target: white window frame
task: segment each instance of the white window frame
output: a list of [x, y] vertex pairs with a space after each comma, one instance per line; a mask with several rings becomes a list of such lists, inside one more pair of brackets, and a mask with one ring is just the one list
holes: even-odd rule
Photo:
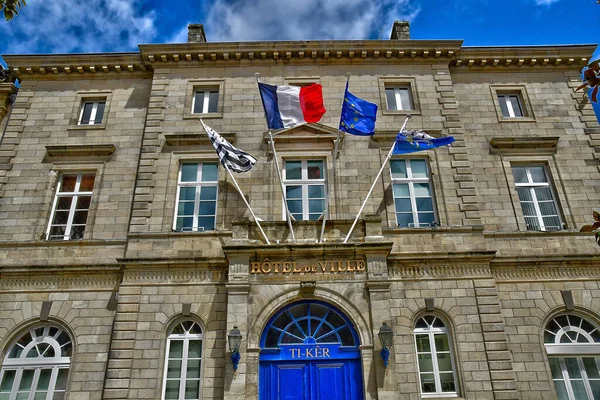
[[[385, 84], [385, 95], [387, 110], [390, 111], [405, 111], [414, 109], [414, 101], [410, 85], [399, 85]], [[394, 89], [394, 97], [396, 104], [396, 108], [394, 109], [390, 108], [390, 105], [387, 100], [387, 89]], [[410, 104], [408, 104], [408, 108], [404, 108], [402, 102], [400, 92], [406, 90], [408, 96], [408, 100]]]
[[[433, 323], [426, 328], [418, 328], [416, 326], [413, 330], [413, 338], [415, 346], [419, 384], [419, 388], [422, 398], [447, 398], [458, 397], [458, 388], [457, 373], [453, 350], [453, 345], [447, 325], [444, 320], [433, 314], [428, 314], [421, 317], [416, 321], [423, 319], [424, 317], [431, 316], [443, 323], [445, 327], [433, 327]], [[434, 378], [436, 387], [436, 393], [422, 393], [421, 373], [418, 358], [419, 351], [417, 345], [417, 335], [428, 335], [430, 344], [430, 352], [421, 352], [421, 354], [431, 354]], [[455, 389], [455, 392], [441, 392], [441, 386], [440, 374], [437, 357], [438, 352], [436, 348], [435, 339], [435, 335], [442, 335], [446, 335], [449, 349], [448, 353], [450, 356]], [[447, 371], [442, 372], [447, 374]]]
[[[395, 226], [399, 228], [395, 203], [396, 199], [393, 189], [393, 185], [398, 184], [408, 184], [413, 218], [412, 227], [409, 223], [409, 228], [415, 227], [417, 228], [426, 227], [430, 227], [432, 223], [420, 223], [419, 221], [414, 184], [419, 183], [428, 183], [430, 191], [434, 218], [434, 222], [438, 224], [438, 219], [430, 168], [429, 161], [425, 158], [394, 158], [390, 160], [388, 167], [392, 184], [393, 207]], [[427, 177], [423, 178], [416, 178], [412, 176], [412, 167], [411, 162], [415, 160], [421, 160], [425, 162], [427, 173]], [[407, 178], [394, 178], [392, 171], [392, 163], [395, 161], [405, 161], [407, 169]]]
[[[46, 233], [46, 240], [50, 240], [50, 234], [53, 223], [58, 202], [60, 197], [72, 197], [67, 223], [65, 229], [65, 233], [62, 240], [71, 240], [71, 229], [73, 225], [73, 221], [77, 207], [78, 198], [81, 196], [89, 196], [93, 198], [93, 191], [80, 191], [81, 182], [83, 175], [94, 175], [94, 186], [96, 179], [96, 174], [92, 172], [66, 172], [61, 174], [54, 198], [52, 209]], [[61, 192], [63, 183], [63, 179], [65, 175], [77, 175], [77, 181], [73, 192]], [[90, 200], [90, 208], [88, 208], [88, 219], [91, 208], [92, 200]], [[87, 219], [86, 220], [84, 233], [84, 235], [88, 225]]]
[[[556, 381], [563, 381], [569, 400], [580, 400], [575, 397], [571, 383], [572, 380], [578, 380], [582, 381], [587, 394], [590, 399], [594, 399], [590, 384], [590, 380], [600, 381], [600, 378], [589, 378], [584, 364], [583, 363], [583, 358], [593, 358], [597, 368], [600, 372], [600, 341], [596, 341], [591, 334], [595, 331], [597, 335], [599, 330], [598, 326], [587, 319], [578, 315], [570, 314], [563, 314], [555, 317], [546, 324], [545, 332], [555, 335], [553, 341], [549, 343], [545, 337], [545, 346], [549, 360], [554, 359], [558, 361], [560, 367], [562, 379], [555, 378], [551, 373], [551, 378], [556, 388]], [[581, 378], [570, 378], [566, 362], [567, 357], [576, 359], [578, 365]], [[556, 320], [560, 317], [566, 317], [568, 325], [564, 326]], [[582, 326], [584, 321], [595, 329], [587, 332]], [[570, 317], [574, 316], [580, 319], [579, 325], [573, 325]], [[566, 335], [572, 342], [563, 343], [562, 339]], [[579, 337], [583, 337], [588, 342], [579, 342]], [[554, 332], [555, 325], [561, 328]], [[554, 329], [548, 329], [552, 325]], [[573, 341], [573, 335], [575, 335], [575, 341]]]
[[[324, 190], [324, 208], [323, 213], [325, 213], [328, 208], [327, 172], [327, 160], [319, 158], [317, 159], [301, 159], [292, 158], [283, 160], [283, 170], [282, 177], [284, 185], [284, 190], [288, 186], [302, 186], [302, 220], [309, 220], [309, 207], [308, 186], [323, 186]], [[320, 179], [308, 179], [308, 161], [320, 161], [323, 165], [323, 177]], [[286, 164], [288, 162], [301, 162], [301, 179], [287, 179]], [[283, 219], [286, 219], [285, 210], [285, 204], [282, 204], [282, 213]], [[285, 195], [284, 201], [287, 201], [287, 195]]]
[[[55, 326], [38, 326], [27, 331], [31, 336], [32, 340], [23, 346], [17, 342], [26, 334], [21, 335], [11, 346], [9, 350], [6, 354], [0, 372], [0, 383], [4, 380], [5, 374], [9, 371], [15, 371], [12, 386], [8, 400], [16, 400], [24, 371], [34, 371], [31, 386], [29, 390], [28, 400], [34, 400], [37, 390], [41, 371], [51, 369], [51, 374], [45, 400], [52, 400], [55, 394], [61, 392], [66, 394], [67, 388], [56, 390], [56, 386], [59, 370], [67, 370], [67, 381], [70, 367], [70, 357], [63, 357], [60, 349], [66, 345], [73, 345], [71, 337], [67, 334], [69, 341], [62, 345], [56, 339], [65, 331]], [[39, 356], [35, 358], [27, 358], [26, 356], [30, 350], [42, 343], [49, 344], [48, 348], [52, 348], [55, 354], [60, 356], [48, 357]], [[19, 357], [15, 358], [9, 358], [15, 345], [23, 348]], [[52, 327], [58, 330], [53, 336], [49, 336], [49, 331]], [[34, 332], [39, 329], [43, 329], [43, 335], [39, 336]]]
[[[554, 187], [550, 181], [550, 177], [548, 169], [545, 165], [537, 164], [515, 164], [511, 166], [511, 172], [513, 172], [514, 168], [525, 168], [528, 182], [526, 183], [518, 183], [514, 181], [515, 185], [515, 189], [522, 188], [528, 188], [530, 192], [534, 208], [539, 225], [540, 231], [546, 231], [546, 227], [544, 223], [543, 218], [534, 188], [544, 187], [548, 187], [550, 191], [559, 222], [559, 229], [550, 231], [559, 231], [564, 229], [564, 223], [560, 214], [560, 210], [558, 206], [557, 197]], [[542, 167], [546, 178], [546, 182], [533, 182], [530, 169], [533, 167]], [[523, 206], [519, 198], [518, 201], [524, 216]], [[525, 219], [527, 230], [535, 231], [537, 229], [530, 229]], [[513, 174], [513, 180], [514, 178], [514, 172]], [[518, 195], [518, 189], [517, 191], [517, 197]]]
[[[200, 371], [199, 384], [199, 395], [198, 399], [202, 399], [203, 381], [203, 376], [204, 364], [203, 360], [204, 356], [204, 348], [203, 331], [202, 326], [196, 322], [191, 320], [187, 320], [177, 323], [171, 330], [171, 332], [167, 338], [163, 379], [163, 386], [161, 399], [165, 400], [166, 395], [167, 381], [170, 380], [179, 380], [179, 393], [178, 400], [185, 400], [185, 385], [187, 378], [187, 370], [189, 358], [188, 359], [190, 341], [201, 341]], [[183, 341], [181, 365], [180, 369], [181, 373], [180, 377], [177, 379], [168, 379], [167, 376], [168, 369], [170, 348], [173, 341]], [[184, 330], [184, 334], [174, 334], [173, 331], [177, 326], [182, 326]], [[200, 330], [201, 334], [195, 334], [189, 333], [193, 326], [197, 326]], [[189, 330], [186, 330], [183, 324], [187, 322], [192, 323]]]
[[[177, 230], [177, 224], [178, 212], [181, 188], [188, 187], [195, 187], [194, 211], [193, 218], [192, 232], [204, 231], [204, 229], [200, 230], [198, 223], [200, 204], [200, 196], [202, 187], [216, 187], [215, 210], [215, 224], [213, 230], [216, 230], [217, 222], [216, 217], [218, 213], [219, 184], [219, 163], [216, 161], [183, 161], [182, 159], [179, 166], [177, 191], [175, 205], [173, 225], [173, 231], [182, 232], [189, 232], [191, 231]], [[183, 164], [197, 164], [197, 180], [194, 182], [181, 182]], [[217, 181], [202, 181], [202, 164], [217, 164]]]
[[[499, 104], [501, 103], [505, 105], [507, 109], [509, 115], [502, 115], [503, 118], [526, 118], [527, 116], [523, 101], [520, 93], [497, 93], [498, 100]], [[511, 101], [510, 100], [511, 96], [516, 99], [521, 111], [522, 116], [517, 116], [514, 109]]]
[[[218, 112], [219, 100], [220, 95], [219, 88], [195, 88], [193, 92], [192, 105], [191, 110], [191, 114], [198, 115], [203, 114], [216, 113]], [[194, 110], [195, 110], [196, 96], [201, 92], [204, 100], [202, 106], [202, 113], [195, 113]], [[216, 107], [216, 111], [211, 112], [209, 111], [210, 105], [210, 95], [211, 91], [217, 93]]]
[[[100, 125], [104, 122], [106, 110], [106, 99], [96, 100], [86, 100], [84, 99], [82, 103], [78, 121], [78, 125]], [[86, 124], [82, 124], [83, 116], [86, 104], [92, 104], [92, 109], [89, 122]], [[97, 123], [95, 122], [97, 110], [100, 103], [104, 103], [104, 108], [102, 120]]]

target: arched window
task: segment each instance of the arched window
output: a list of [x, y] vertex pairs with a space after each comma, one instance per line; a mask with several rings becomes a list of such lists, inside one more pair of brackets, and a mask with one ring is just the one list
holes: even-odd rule
[[190, 321], [183, 321], [175, 325], [168, 337], [167, 342], [165, 366], [163, 389], [163, 400], [201, 399], [201, 376], [202, 342], [203, 336], [201, 328], [196, 322]]
[[599, 328], [587, 320], [572, 314], [565, 314], [553, 318], [546, 326], [544, 333], [544, 340], [554, 383], [559, 400], [589, 400], [600, 399], [600, 332]]
[[60, 328], [52, 326], [40, 326], [28, 331], [12, 344], [4, 358], [0, 375], [0, 400], [62, 400], [65, 396], [72, 346], [72, 341], [68, 333]]
[[425, 315], [416, 321], [414, 332], [416, 346], [421, 392], [425, 398], [428, 395], [457, 395], [457, 384], [452, 351], [447, 328], [443, 321], [439, 317], [432, 315]]

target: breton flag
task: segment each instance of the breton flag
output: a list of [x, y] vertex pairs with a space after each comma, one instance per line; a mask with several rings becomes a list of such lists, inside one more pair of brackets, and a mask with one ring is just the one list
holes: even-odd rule
[[226, 168], [237, 173], [246, 172], [252, 169], [256, 162], [255, 158], [249, 154], [233, 146], [225, 139], [201, 120], [200, 120], [219, 157], [221, 164]]
[[326, 111], [323, 104], [322, 85], [318, 84], [312, 84], [304, 87], [290, 86], [274, 86], [258, 82], [258, 85], [266, 116], [269, 129], [277, 129], [288, 128], [305, 123], [315, 123], [319, 121]]
[[394, 155], [399, 154], [403, 154], [416, 152], [449, 145], [455, 141], [454, 137], [450, 136], [439, 138], [435, 138], [421, 131], [410, 130], [408, 131], [400, 131], [396, 137], [393, 152]]
[[600, 124], [600, 96], [599, 92], [600, 84], [600, 46], [597, 47], [592, 56], [588, 65], [584, 66], [581, 71], [581, 78], [584, 83], [575, 90], [587, 89], [587, 94], [598, 121]]
[[344, 101], [342, 107], [339, 130], [355, 135], [366, 136], [372, 136], [374, 133], [376, 117], [378, 106], [355, 96], [348, 91], [348, 83], [347, 81], [344, 97]]

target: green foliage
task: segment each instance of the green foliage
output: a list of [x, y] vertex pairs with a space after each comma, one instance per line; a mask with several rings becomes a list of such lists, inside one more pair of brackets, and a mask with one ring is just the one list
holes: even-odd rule
[[22, 6], [26, 6], [26, 0], [0, 0], [0, 9], [3, 10], [4, 16], [7, 21], [11, 20], [15, 15], [18, 15], [18, 11]]

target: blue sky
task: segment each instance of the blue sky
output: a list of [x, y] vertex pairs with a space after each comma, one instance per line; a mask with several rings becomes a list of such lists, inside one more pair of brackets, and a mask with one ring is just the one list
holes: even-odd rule
[[136, 51], [138, 43], [166, 43], [187, 41], [187, 23], [203, 23], [209, 41], [346, 39], [388, 39], [393, 21], [397, 19], [409, 19], [411, 23], [411, 35], [413, 39], [463, 39], [465, 46], [567, 44], [596, 43], [600, 42], [600, 5], [593, 0], [303, 0], [69, 0], [28, 0], [19, 17], [7, 22], [0, 20], [0, 54], [100, 52]]

